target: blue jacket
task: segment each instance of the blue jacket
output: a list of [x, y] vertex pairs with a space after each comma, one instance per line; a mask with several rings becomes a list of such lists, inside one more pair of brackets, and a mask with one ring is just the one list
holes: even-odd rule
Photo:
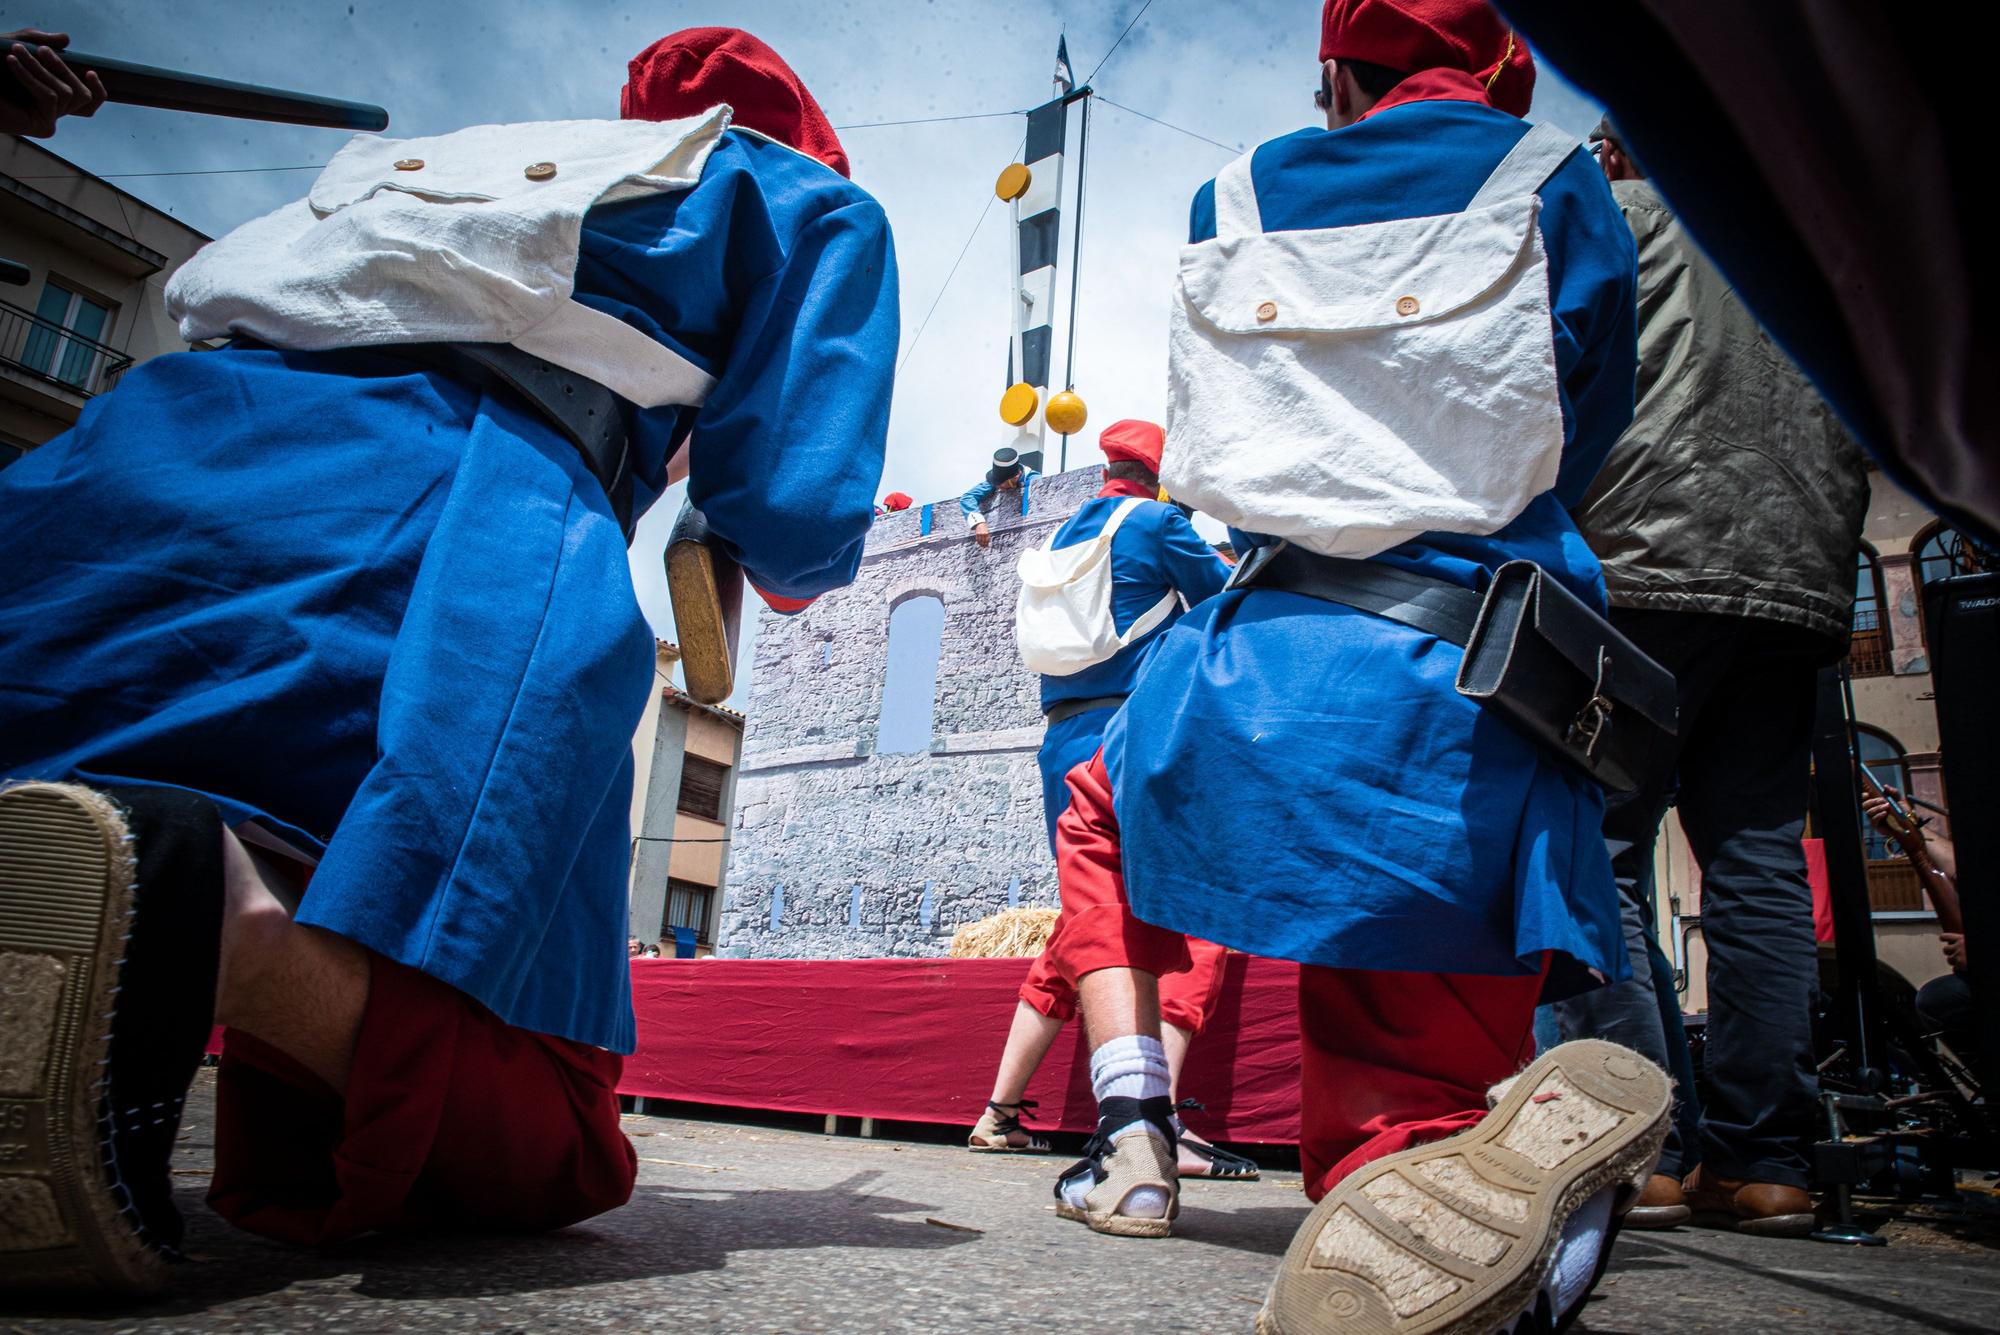
[[[1000, 493], [1000, 488], [991, 482], [983, 479], [961, 495], [960, 502], [961, 512], [970, 530], [984, 522], [983, 508], [990, 498]], [[1029, 508], [1033, 482], [1039, 475], [1034, 469], [1023, 468], [1018, 494], [1021, 513], [1026, 514]]]
[[[303, 353], [241, 348], [152, 359], [87, 407], [75, 428], [0, 473], [0, 776], [172, 785], [211, 795], [233, 824], [253, 819], [320, 860], [297, 917], [454, 985], [515, 1026], [624, 1051], [635, 1041], [625, 949], [632, 735], [654, 682], [653, 637], [637, 607], [619, 524], [576, 452], [537, 415], [380, 349]], [[691, 190], [597, 207], [584, 218], [576, 296], [665, 342], [719, 377], [703, 408], [633, 411], [637, 508], [658, 499], [672, 448], [691, 430], [689, 492], [762, 590], [801, 600], [848, 582], [856, 571], [882, 464], [899, 314], [891, 239], [880, 207], [861, 189], [799, 153], [729, 132]]]
[[[1297, 594], [1227, 592], [1182, 617], [1152, 654], [1144, 680], [1105, 735], [1105, 755], [1122, 831], [1127, 892], [1142, 919], [1252, 952], [1342, 968], [1500, 974], [1532, 972], [1550, 951], [1565, 982], [1584, 977], [1580, 964], [1616, 978], [1625, 968], [1615, 891], [1601, 835], [1602, 792], [1543, 755], [1525, 736], [1453, 690], [1460, 650], [1404, 625]], [[1565, 445], [1556, 485], [1493, 535], [1428, 534], [1377, 559], [1470, 587], [1508, 559], [1531, 559], [1601, 607], [1605, 596], [1597, 563], [1568, 516], [1632, 415], [1636, 359], [1634, 245], [1600, 170], [1578, 150], [1540, 190]], [[1460, 211], [1527, 127], [1516, 118], [1478, 103], [1421, 101], [1392, 106], [1342, 130], [1306, 130], [1260, 145], [1251, 163], [1266, 230], [1338, 227]], [[1193, 201], [1191, 240], [1214, 235], [1213, 184]]]

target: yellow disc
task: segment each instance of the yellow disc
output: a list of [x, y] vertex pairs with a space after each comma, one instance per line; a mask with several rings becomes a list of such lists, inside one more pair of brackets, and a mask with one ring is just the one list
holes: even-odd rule
[[1012, 385], [1003, 394], [1000, 404], [1000, 416], [1008, 425], [1019, 427], [1031, 420], [1039, 404], [1039, 399], [1035, 388], [1023, 382]]
[[1021, 197], [1028, 190], [1032, 179], [1030, 169], [1023, 164], [1014, 163], [1003, 169], [996, 180], [995, 191], [997, 197], [1004, 202], [1011, 202]]
[[1087, 418], [1086, 406], [1083, 400], [1074, 392], [1066, 390], [1051, 396], [1046, 411], [1046, 420], [1050, 428], [1063, 435], [1074, 434], [1082, 430]]

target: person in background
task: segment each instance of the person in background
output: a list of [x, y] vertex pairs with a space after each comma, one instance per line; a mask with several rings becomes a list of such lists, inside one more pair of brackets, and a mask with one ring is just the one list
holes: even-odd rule
[[991, 466], [983, 480], [962, 494], [960, 501], [961, 512], [974, 539], [982, 549], [991, 546], [991, 532], [984, 515], [984, 508], [994, 496], [1011, 497], [1028, 488], [1039, 474], [1031, 461], [1011, 448], [995, 450]]
[[[1063, 675], [1043, 674], [1040, 696], [1048, 727], [1039, 753], [1045, 820], [1052, 854], [1057, 820], [1068, 803], [1067, 772], [1097, 752], [1105, 727], [1131, 691], [1160, 637], [1186, 609], [1221, 591], [1230, 568], [1198, 534], [1180, 508], [1157, 500], [1164, 433], [1154, 422], [1124, 419], [1104, 429], [1098, 443], [1107, 460], [1102, 488], [1053, 534], [1048, 549], [1060, 552], [1109, 536], [1109, 642], [1130, 638], [1102, 660]], [[1076, 995], [1057, 963], [1065, 944], [1097, 924], [1074, 924], [1063, 914], [1023, 985], [986, 1111], [967, 1140], [973, 1150], [1047, 1153], [1048, 1143], [1021, 1128], [1027, 1087], [1061, 1029], [1076, 1015]], [[1189, 1046], [1204, 1025], [1221, 986], [1224, 951], [1211, 943], [1190, 941], [1191, 968], [1161, 980], [1166, 1050], [1176, 1085]], [[1184, 1177], [1255, 1178], [1258, 1169], [1250, 1161], [1216, 1148], [1182, 1129], [1180, 1164]]]
[[897, 491], [887, 494], [875, 508], [875, 516], [879, 518], [891, 513], [895, 513], [910, 509], [914, 499], [907, 494]]
[[1593, 135], [1599, 162], [1638, 247], [1640, 365], [1634, 418], [1573, 514], [1603, 569], [1615, 626], [1677, 677], [1679, 773], [1609, 804], [1604, 826], [1623, 903], [1623, 929], [1634, 978], [1557, 1004], [1562, 1036], [1611, 1038], [1672, 1069], [1685, 1046], [1677, 1008], [1660, 1008], [1650, 889], [1657, 831], [1672, 803], [1702, 871], [1702, 928], [1708, 955], [1706, 1082], [1696, 1137], [1677, 1119], [1654, 1177], [1626, 1223], [1643, 1229], [1684, 1222], [1769, 1235], [1804, 1236], [1814, 1230], [1805, 1146], [1817, 1105], [1810, 1031], [1817, 961], [1802, 844], [1816, 672], [1845, 653], [1867, 489], [1862, 453], [1828, 407], [1703, 256], [1606, 120]]
[[[1914, 1004], [1921, 1018], [1936, 1029], [1955, 1055], [1972, 1065], [1984, 1091], [1992, 1098], [1994, 1089], [1990, 1073], [1985, 1070], [1977, 1030], [1978, 1011], [1969, 980], [1965, 935], [1961, 932], [1939, 932], [1939, 947], [1948, 972], [1926, 981], [1917, 991]], [[1918, 836], [1924, 841], [1924, 849], [1951, 891], [1956, 892], [1955, 850], [1951, 840], [1918, 826]], [[1889, 800], [1871, 793], [1864, 793], [1861, 807], [1875, 829], [1886, 838], [1893, 835]], [[1892, 786], [1885, 791], [1899, 802], [1903, 800], [1900, 792]]]

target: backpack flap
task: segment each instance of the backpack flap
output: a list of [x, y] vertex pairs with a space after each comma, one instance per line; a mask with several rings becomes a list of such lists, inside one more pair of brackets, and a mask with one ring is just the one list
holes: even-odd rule
[[[1182, 298], [1193, 318], [1221, 332], [1271, 339], [1316, 335], [1332, 338], [1351, 333], [1429, 324], [1452, 317], [1506, 287], [1538, 253], [1539, 198], [1526, 196], [1472, 212], [1411, 219], [1339, 229], [1261, 233], [1185, 246], [1180, 257], [1179, 279]], [[1339, 234], [1339, 264], [1325, 263], [1328, 236]]]
[[1538, 197], [1520, 194], [1467, 212], [1340, 228], [1237, 235], [1184, 247], [1170, 323], [1170, 394], [1162, 480], [1171, 493], [1232, 527], [1287, 539], [1322, 555], [1365, 559], [1428, 531], [1489, 534], [1507, 525], [1556, 480], [1563, 433]]

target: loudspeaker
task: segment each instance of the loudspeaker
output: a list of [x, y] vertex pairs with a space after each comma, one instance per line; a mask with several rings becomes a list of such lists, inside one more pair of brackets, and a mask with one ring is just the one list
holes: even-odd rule
[[1983, 1023], [1981, 1027], [1989, 1069], [2000, 1069], [2000, 978], [2000, 572], [1954, 576], [1927, 582], [1923, 588], [1925, 625], [1940, 736], [1941, 766], [1956, 862], [1956, 877], [1965, 923], [1968, 971]]

